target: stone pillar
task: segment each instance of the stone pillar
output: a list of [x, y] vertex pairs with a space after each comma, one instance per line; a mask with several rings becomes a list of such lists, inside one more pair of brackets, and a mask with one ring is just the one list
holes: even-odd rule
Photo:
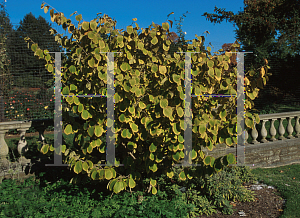
[[31, 160], [26, 159], [24, 156], [24, 154], [28, 151], [28, 147], [25, 137], [26, 130], [29, 130], [29, 128], [23, 128], [21, 129], [16, 129], [19, 131], [20, 135], [20, 139], [18, 143], [18, 147], [17, 148], [19, 153], [21, 157], [20, 156], [19, 162], [23, 165], [31, 162], [29, 161]]
[[26, 151], [27, 153], [28, 148], [27, 143], [25, 137], [26, 130], [30, 129], [29, 128], [26, 128], [22, 129], [16, 129], [19, 131], [20, 135], [20, 139], [18, 143], [18, 148], [17, 148], [20, 155], [23, 155]]
[[273, 119], [271, 120], [271, 124], [270, 133], [271, 137], [270, 141], [274, 142], [274, 141], [278, 140], [275, 138], [276, 134], [276, 129], [274, 125], [274, 122], [278, 119]]
[[296, 133], [295, 137], [300, 138], [300, 131], [299, 118], [300, 116], [297, 116], [296, 120], [295, 129]]
[[262, 143], [266, 143], [269, 141], [266, 140], [267, 132], [266, 128], [265, 127], [265, 122], [269, 120], [262, 120], [263, 124], [262, 125], [261, 134], [262, 138], [261, 141]]
[[256, 140], [258, 136], [258, 131], [256, 129], [256, 122], [254, 119], [254, 127], [251, 132], [252, 139], [253, 139], [251, 143], [251, 144], [255, 144], [260, 143]]
[[294, 117], [289, 117], [289, 119], [287, 129], [289, 135], [287, 137], [288, 139], [292, 139], [296, 137], [292, 136], [293, 130], [294, 130], [292, 124], [291, 126], [291, 121], [293, 118]]
[[286, 118], [280, 118], [279, 132], [280, 136], [279, 135], [279, 140], [284, 140], [287, 139], [283, 136], [285, 133], [285, 129], [283, 125], [283, 120]]
[[5, 133], [9, 131], [10, 130], [0, 130], [0, 159], [6, 159], [7, 156], [9, 152], [9, 149], [5, 141], [4, 136], [5, 138]]

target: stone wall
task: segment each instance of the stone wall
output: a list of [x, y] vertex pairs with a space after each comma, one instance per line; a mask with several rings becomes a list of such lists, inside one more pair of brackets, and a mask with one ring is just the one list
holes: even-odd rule
[[[289, 165], [293, 163], [300, 163], [300, 138], [296, 138], [292, 139], [278, 140], [274, 142], [261, 143], [253, 144], [245, 144], [245, 165], [250, 167], [250, 169], [259, 168], [257, 167], [266, 168], [270, 168], [282, 166]], [[225, 144], [217, 144], [212, 152], [207, 149], [203, 149], [205, 155], [209, 155], [215, 158], [226, 155], [227, 154], [232, 153], [236, 156], [236, 147], [229, 147]]]

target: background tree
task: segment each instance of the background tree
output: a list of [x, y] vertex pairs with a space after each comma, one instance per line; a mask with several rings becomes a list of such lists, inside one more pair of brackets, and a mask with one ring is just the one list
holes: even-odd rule
[[[179, 39], [178, 35], [174, 32], [170, 32], [167, 36], [167, 39], [171, 41], [170, 49], [169, 50], [169, 54], [173, 54], [174, 52], [178, 51], [178, 47], [177, 44], [179, 40]], [[157, 26], [161, 26], [162, 25], [154, 24]]]
[[[186, 14], [190, 12], [187, 11], [186, 13], [181, 16], [179, 20], [176, 20], [174, 17], [174, 21], [178, 23], [176, 23], [177, 35], [175, 32], [171, 32], [168, 38], [172, 40], [172, 42], [170, 48], [171, 53], [178, 52], [179, 50], [180, 47], [184, 53], [185, 50], [186, 52], [187, 50], [187, 45], [190, 43], [187, 43], [193, 40], [186, 40], [185, 37], [186, 33], [182, 31], [182, 24], [184, 20], [183, 16], [184, 17], [186, 17]], [[203, 44], [201, 48], [200, 49], [201, 51], [205, 51], [204, 43], [206, 38], [202, 37]], [[172, 26], [173, 22], [169, 20]], [[193, 79], [193, 77], [191, 74], [191, 79]], [[171, 15], [173, 13], [172, 11]], [[170, 15], [169, 13], [168, 17]]]
[[47, 50], [51, 52], [57, 51], [58, 52], [62, 52], [63, 50], [61, 46], [55, 41], [55, 36], [51, 35], [50, 31], [52, 28], [50, 24], [41, 16], [37, 19], [31, 12], [26, 15], [17, 28], [11, 32], [9, 39], [9, 48], [8, 50], [11, 58], [12, 70], [13, 74], [15, 78], [15, 83], [22, 87], [50, 88], [52, 84], [41, 82], [46, 78], [53, 78], [53, 75], [45, 69], [45, 64], [44, 60], [41, 60], [34, 56], [30, 48], [27, 47], [27, 44], [24, 40], [25, 37], [30, 37], [33, 41], [37, 42], [40, 47]]
[[177, 43], [179, 38], [177, 34], [175, 32], [171, 32], [169, 36], [168, 35], [168, 40], [169, 38], [172, 42]]
[[[102, 19], [103, 23], [108, 21], [110, 21], [112, 27], [113, 26], [114, 26], [114, 30], [115, 30], [115, 26], [113, 25], [116, 25], [117, 21], [114, 20], [110, 17], [106, 15], [105, 14], [102, 18], [101, 15], [103, 13], [97, 13], [97, 15], [96, 19]], [[105, 42], [107, 42], [109, 39], [110, 34], [100, 33], [100, 35]], [[103, 24], [101, 25], [104, 26]]]
[[9, 57], [7, 51], [7, 40], [8, 34], [12, 29], [12, 25], [11, 25], [9, 17], [6, 11], [4, 3], [0, 3], [0, 56], [0, 109], [1, 107], [0, 114], [0, 122], [4, 122], [4, 96], [6, 96], [8, 91], [10, 88], [10, 83], [12, 79], [9, 67], [10, 69], [10, 62]]
[[183, 32], [182, 27], [184, 25], [180, 24], [184, 21], [184, 18], [182, 18], [187, 16], [185, 14], [189, 13], [188, 10], [187, 12], [181, 16], [180, 17], [179, 21], [175, 19], [173, 20], [177, 21], [176, 26], [177, 32], [177, 36], [178, 38], [174, 45], [174, 46], [176, 49], [177, 52], [179, 47], [184, 51], [188, 50], [187, 49], [188, 41], [192, 41], [190, 40], [186, 41], [185, 36], [186, 34]]
[[[183, 23], [184, 19], [182, 18], [187, 16], [185, 14], [189, 13], [187, 10], [187, 12], [181, 16], [179, 20], [176, 20], [174, 17], [174, 21], [177, 22], [176, 25], [177, 33], [173, 32], [170, 32], [166, 38], [171, 40], [170, 52], [173, 53], [179, 51], [179, 46], [183, 51], [187, 51], [187, 45], [193, 40], [186, 40], [185, 38], [186, 32], [183, 32], [182, 27], [184, 25], [180, 24]], [[169, 20], [168, 20], [171, 24], [171, 29], [173, 25], [173, 21]], [[175, 14], [172, 12], [167, 16], [168, 18], [171, 14]], [[203, 42], [205, 41], [204, 37], [202, 37]], [[203, 50], [204, 50], [204, 46], [200, 49]], [[154, 24], [157, 25], [159, 24]]]
[[11, 32], [12, 28], [9, 17], [5, 9], [5, 5], [0, 3], [0, 9], [1, 7], [0, 16], [0, 77], [1, 87], [4, 92], [4, 89], [8, 88], [9, 82], [10, 84], [9, 80], [11, 76], [9, 67], [10, 63], [10, 62], [7, 50], [7, 40], [9, 32]]
[[[299, 0], [256, 0], [252, 1], [244, 0], [244, 11], [234, 14], [233, 12], [215, 7], [214, 11], [219, 14], [211, 14], [205, 13], [201, 16], [204, 16], [213, 23], [220, 23], [225, 20], [231, 22], [238, 27], [235, 31], [238, 39], [241, 41], [243, 50], [249, 50], [254, 49], [257, 53], [257, 58], [254, 59], [261, 61], [260, 54], [263, 53], [263, 55], [267, 56], [272, 52], [268, 52], [268, 49], [274, 52], [282, 49], [281, 57], [285, 57], [286, 53], [294, 54], [299, 51], [299, 35], [300, 31], [299, 20], [299, 14], [300, 4]], [[275, 37], [279, 31], [280, 35], [276, 41]]]
[[[231, 51], [231, 45], [233, 45], [233, 43], [224, 43], [222, 46], [223, 52], [221, 53], [225, 53], [227, 51]], [[230, 66], [235, 67], [233, 66], [237, 66], [236, 56], [238, 55], [234, 54], [230, 57], [231, 64], [230, 62]]]
[[299, 38], [300, 28], [300, 17], [299, 19], [300, 4], [300, 0], [254, 0], [252, 1], [244, 0], [244, 11], [236, 13], [215, 7], [214, 11], [218, 14], [205, 13], [201, 16], [204, 16], [213, 23], [220, 23], [224, 20], [234, 23], [237, 27], [236, 31], [236, 38], [240, 40], [241, 44], [241, 50], [254, 52], [254, 54], [245, 54], [245, 68], [247, 72], [250, 69], [255, 69], [266, 61], [268, 61], [272, 75], [266, 87], [260, 91], [259, 98], [255, 99], [255, 103], [263, 102], [262, 97], [272, 101], [278, 101], [278, 99], [272, 99], [270, 91], [272, 86], [279, 89], [282, 94], [273, 97], [279, 97], [283, 98], [285, 94], [290, 94], [296, 96], [296, 90], [300, 90], [298, 84], [300, 80], [300, 75], [295, 71], [293, 66], [287, 72], [288, 66], [299, 61], [299, 54], [300, 42]]
[[[175, 19], [173, 20], [177, 21], [176, 25], [177, 33], [179, 36], [177, 41], [173, 46], [177, 52], [179, 47], [184, 51], [187, 51], [187, 46], [191, 40], [186, 40], [185, 37], [186, 33], [184, 31], [183, 33], [182, 26], [183, 26], [182, 24], [184, 20], [184, 18], [182, 18], [187, 16], [185, 14], [189, 13], [188, 10], [187, 12], [181, 16], [180, 17], [179, 21]], [[204, 45], [205, 39], [206, 38], [202, 37], [202, 41], [203, 43], [200, 49], [200, 51], [204, 51], [206, 50]], [[193, 80], [193, 76], [191, 74], [191, 76]]]

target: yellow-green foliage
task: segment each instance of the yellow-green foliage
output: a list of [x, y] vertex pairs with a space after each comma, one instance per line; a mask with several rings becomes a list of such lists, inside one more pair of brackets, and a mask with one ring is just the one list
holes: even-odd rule
[[[55, 38], [63, 47], [70, 49], [69, 58], [64, 64], [62, 72], [62, 83], [69, 84], [62, 89], [62, 95], [89, 94], [99, 94], [106, 95], [107, 73], [107, 54], [98, 52], [123, 52], [114, 55], [115, 91], [116, 164], [124, 163], [124, 166], [101, 167], [97, 164], [105, 164], [106, 157], [105, 152], [106, 144], [99, 139], [105, 134], [106, 118], [106, 97], [96, 98], [64, 97], [68, 104], [68, 108], [85, 120], [85, 124], [81, 126], [70, 117], [63, 113], [65, 120], [63, 127], [66, 134], [77, 133], [76, 140], [79, 144], [81, 149], [70, 149], [63, 145], [62, 150], [67, 158], [66, 162], [80, 176], [73, 181], [87, 175], [92, 178], [101, 180], [105, 179], [109, 181], [107, 188], [117, 193], [127, 188], [135, 188], [136, 182], [146, 178], [150, 178], [149, 188], [156, 194], [156, 176], [164, 172], [169, 178], [173, 178], [172, 164], [177, 163], [184, 158], [184, 103], [185, 55], [176, 53], [168, 54], [172, 42], [166, 38], [169, 31], [169, 25], [166, 21], [160, 26], [153, 23], [146, 29], [140, 28], [136, 22], [134, 28], [131, 24], [122, 32], [113, 28], [117, 23], [106, 15], [90, 22], [83, 21], [81, 15], [77, 15], [75, 19], [79, 22], [77, 27], [61, 13], [55, 13], [51, 8], [50, 13], [51, 19], [73, 35], [70, 39], [57, 34]], [[235, 109], [230, 113], [226, 113], [226, 108], [235, 107], [235, 97], [227, 98], [209, 99], [203, 104], [204, 97], [199, 96], [193, 100], [192, 116], [194, 123], [192, 128], [193, 134], [193, 143], [192, 156], [193, 164], [199, 164], [203, 163], [203, 167], [198, 167], [196, 173], [190, 171], [190, 167], [185, 167], [178, 176], [182, 180], [208, 175], [218, 172], [229, 164], [235, 163], [235, 156], [231, 154], [216, 159], [203, 153], [200, 148], [207, 147], [211, 152], [215, 144], [225, 142], [228, 146], [238, 143], [235, 130], [237, 119]], [[206, 51], [199, 51], [205, 39], [197, 36], [188, 47], [189, 52], [199, 52], [191, 55], [192, 59], [193, 91], [196, 95], [209, 94], [216, 94], [215, 90], [223, 91], [223, 94], [236, 95], [237, 83], [236, 77], [238, 69], [229, 67], [231, 53], [227, 52], [223, 55], [211, 55], [209, 46]], [[263, 87], [268, 79], [267, 72], [269, 66], [261, 66], [260, 75], [253, 71], [247, 73], [245, 79], [245, 90], [246, 96], [245, 107], [248, 111], [253, 105], [252, 101], [257, 97], [259, 89]], [[46, 68], [55, 75], [53, 58], [47, 52], [42, 50], [33, 42], [31, 48], [39, 58], [47, 60]], [[258, 114], [245, 113], [245, 123], [247, 127], [253, 128], [255, 118], [256, 124], [260, 122]], [[212, 109], [217, 103], [224, 104], [217, 112], [219, 119], [214, 119]], [[53, 146], [43, 145], [41, 152], [46, 153], [53, 150]], [[103, 40], [99, 33], [110, 34], [109, 40]], [[239, 45], [237, 41], [232, 48], [233, 53]], [[84, 138], [90, 136], [90, 143], [84, 143]], [[47, 12], [50, 7], [43, 4], [42, 8]]]

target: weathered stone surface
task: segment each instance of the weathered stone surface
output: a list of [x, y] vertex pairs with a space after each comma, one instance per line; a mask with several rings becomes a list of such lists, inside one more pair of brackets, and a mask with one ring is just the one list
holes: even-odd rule
[[[267, 168], [283, 166], [288, 165], [294, 163], [300, 163], [300, 138], [293, 138], [295, 139], [279, 140], [273, 142], [253, 144], [245, 144], [245, 164], [251, 168], [256, 168], [260, 167]], [[209, 155], [215, 158], [226, 155], [227, 154], [232, 153], [236, 155], [236, 147], [224, 147], [225, 144], [221, 145], [217, 145], [212, 152], [207, 149], [203, 149], [205, 155]]]

